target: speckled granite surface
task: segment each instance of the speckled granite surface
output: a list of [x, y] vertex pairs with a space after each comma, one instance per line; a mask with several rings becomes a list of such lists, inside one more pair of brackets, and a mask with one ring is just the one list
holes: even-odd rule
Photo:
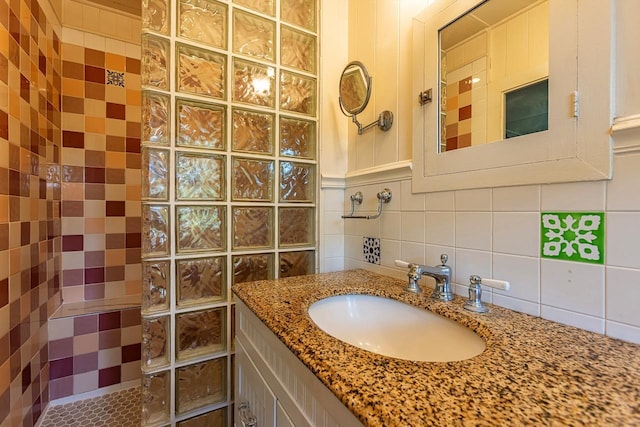
[[[454, 426], [541, 425], [640, 426], [640, 346], [493, 306], [488, 314], [474, 314], [462, 309], [463, 298], [447, 303], [431, 301], [425, 293], [419, 296], [402, 293], [403, 281], [361, 270], [349, 271], [233, 285], [234, 292], [281, 340], [366, 426], [416, 426], [439, 425]], [[471, 327], [487, 341], [487, 348], [482, 354], [465, 361], [442, 363], [405, 361], [378, 355], [339, 341], [318, 329], [307, 314], [308, 306], [317, 300], [333, 295], [362, 293], [389, 297], [429, 309]]]

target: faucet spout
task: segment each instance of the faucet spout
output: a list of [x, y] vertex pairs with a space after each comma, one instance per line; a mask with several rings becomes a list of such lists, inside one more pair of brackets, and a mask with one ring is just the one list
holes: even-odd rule
[[431, 298], [442, 301], [449, 301], [453, 300], [454, 296], [451, 283], [452, 271], [450, 266], [446, 265], [449, 257], [445, 254], [441, 254], [441, 265], [431, 267], [427, 266], [422, 266], [422, 275], [430, 276], [435, 279], [436, 283], [434, 290]]
[[448, 258], [447, 254], [441, 254], [441, 265], [433, 266], [429, 266], [410, 263], [404, 261], [396, 260], [394, 264], [400, 267], [410, 268], [407, 275], [409, 280], [407, 285], [404, 290], [408, 292], [417, 294], [421, 292], [418, 281], [422, 275], [429, 276], [435, 279], [436, 285], [431, 298], [442, 301], [451, 301], [454, 297], [451, 285], [452, 270], [450, 266], [446, 265]]

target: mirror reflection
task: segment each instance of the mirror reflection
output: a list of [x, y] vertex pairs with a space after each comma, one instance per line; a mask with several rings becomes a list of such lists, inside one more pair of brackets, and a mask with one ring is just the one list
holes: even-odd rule
[[440, 55], [440, 152], [480, 145], [541, 131], [548, 130], [548, 105], [549, 51], [548, 0], [486, 0], [439, 31]]
[[348, 64], [343, 71], [340, 79], [339, 86], [340, 96], [339, 94], [341, 108], [350, 115], [358, 114], [364, 110], [367, 105], [371, 91], [371, 78], [363, 64], [357, 61], [353, 61]]

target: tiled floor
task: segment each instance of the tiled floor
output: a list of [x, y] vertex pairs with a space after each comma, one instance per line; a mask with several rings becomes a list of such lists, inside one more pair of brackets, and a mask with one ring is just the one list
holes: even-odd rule
[[40, 427], [109, 427], [113, 426], [124, 427], [140, 427], [140, 387], [134, 387], [128, 389], [93, 398], [56, 406], [52, 406], [47, 409]]

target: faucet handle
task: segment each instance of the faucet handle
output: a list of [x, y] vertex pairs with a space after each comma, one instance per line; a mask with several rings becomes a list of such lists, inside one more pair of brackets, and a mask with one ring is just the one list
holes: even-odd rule
[[508, 291], [510, 288], [510, 283], [507, 281], [492, 279], [485, 279], [476, 275], [472, 275], [469, 277], [470, 283], [468, 291], [469, 297], [463, 307], [468, 310], [478, 313], [485, 313], [489, 310], [483, 303], [481, 299], [482, 293], [482, 285], [488, 286], [497, 289]]
[[395, 260], [394, 264], [399, 267], [408, 268], [409, 272], [407, 273], [408, 281], [407, 285], [405, 286], [404, 291], [410, 293], [419, 294], [423, 291], [419, 288], [418, 281], [421, 277], [422, 273], [422, 269], [419, 264], [409, 263], [405, 261], [399, 260]]
[[440, 258], [442, 267], [443, 266], [445, 266], [448, 260], [448, 255], [446, 254], [441, 254]]
[[408, 262], [401, 260], [395, 260], [394, 263], [397, 267], [405, 268], [409, 268], [411, 264]]

